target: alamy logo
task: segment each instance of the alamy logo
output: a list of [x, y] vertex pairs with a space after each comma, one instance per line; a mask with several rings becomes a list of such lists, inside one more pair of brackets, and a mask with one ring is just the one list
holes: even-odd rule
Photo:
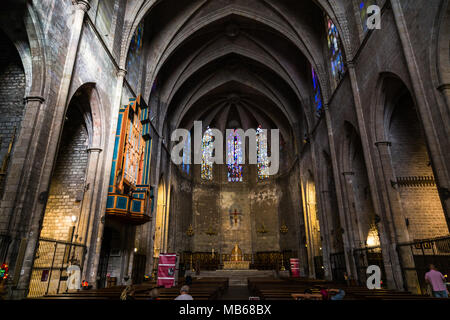
[[368, 17], [366, 22], [367, 28], [367, 29], [372, 30], [377, 29], [381, 29], [381, 10], [379, 6], [376, 5], [372, 5], [367, 8], [367, 15]]
[[368, 289], [381, 289], [381, 270], [379, 266], [375, 265], [370, 265], [367, 269], [366, 271], [367, 275], [371, 275], [367, 278], [366, 284]]
[[[245, 164], [246, 137], [248, 138], [249, 144], [248, 152], [249, 164], [257, 164], [258, 154], [258, 141], [263, 140], [267, 142], [269, 129], [259, 129], [259, 131], [252, 129], [245, 130], [241, 129], [226, 129], [227, 143], [227, 164], [232, 165], [235, 158], [239, 165]], [[213, 152], [207, 152], [203, 153], [202, 147], [204, 136], [202, 133], [202, 121], [194, 121], [194, 138], [192, 139], [194, 144], [194, 159], [193, 164], [202, 164], [203, 159], [209, 163], [224, 164], [223, 153], [224, 150], [223, 145], [224, 140], [222, 132], [214, 128], [208, 128], [208, 134], [214, 138], [208, 143], [212, 145]], [[175, 143], [171, 152], [171, 158], [175, 165], [186, 164], [191, 164], [190, 147], [188, 144], [191, 140], [189, 136], [190, 132], [185, 129], [177, 129], [172, 132], [171, 141]], [[270, 148], [270, 155], [266, 155], [268, 160], [267, 175], [275, 175], [279, 169], [279, 129], [270, 129], [270, 143], [266, 143]], [[235, 148], [230, 148], [234, 143], [229, 143], [229, 139], [234, 139], [235, 135], [242, 138], [240, 147], [242, 151], [242, 157], [234, 157]], [[257, 133], [261, 137], [257, 140]]]

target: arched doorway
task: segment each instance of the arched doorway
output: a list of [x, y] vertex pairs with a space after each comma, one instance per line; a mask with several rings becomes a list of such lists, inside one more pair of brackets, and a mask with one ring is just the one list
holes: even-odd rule
[[303, 196], [304, 214], [306, 237], [306, 241], [309, 264], [309, 275], [318, 279], [324, 279], [324, 270], [322, 250], [322, 243], [320, 229], [319, 218], [317, 206], [317, 199], [315, 182], [311, 172], [308, 171], [306, 182], [304, 184]]

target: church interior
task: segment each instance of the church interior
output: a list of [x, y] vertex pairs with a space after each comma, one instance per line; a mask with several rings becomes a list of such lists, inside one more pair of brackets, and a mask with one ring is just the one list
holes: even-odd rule
[[[13, 300], [70, 297], [117, 299], [126, 285], [136, 286], [136, 299], [145, 299], [150, 289], [158, 285], [163, 258], [177, 256], [167, 276], [175, 281], [172, 288], [161, 288], [160, 299], [174, 299], [187, 278], [191, 278], [193, 299], [293, 299], [292, 294], [322, 284], [346, 289], [346, 299], [390, 298], [423, 299], [430, 297], [430, 285], [424, 280], [430, 263], [446, 277], [450, 272], [450, 0], [181, 0], [7, 0], [2, 2], [0, 31], [0, 264], [4, 298]], [[380, 274], [378, 291], [368, 290], [368, 267], [376, 265]], [[180, 142], [172, 137], [177, 128], [188, 134]], [[173, 151], [178, 142], [183, 148], [175, 162]]]

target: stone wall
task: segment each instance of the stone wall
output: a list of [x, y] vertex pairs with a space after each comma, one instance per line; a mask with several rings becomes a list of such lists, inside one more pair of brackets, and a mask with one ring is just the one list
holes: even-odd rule
[[[9, 147], [15, 131], [15, 141], [19, 135], [24, 109], [25, 79], [25, 74], [20, 57], [16, 49], [7, 37], [0, 31], [0, 115], [0, 170], [3, 163], [8, 152]], [[3, 178], [0, 182], [0, 196], [2, 195], [3, 187]]]
[[87, 133], [82, 120], [81, 115], [74, 105], [68, 112], [66, 122], [62, 136], [58, 155], [53, 173], [41, 234], [41, 237], [69, 241], [70, 229], [75, 225], [70, 218], [73, 216], [79, 218], [80, 208], [83, 195], [86, 168], [88, 159], [87, 146]]

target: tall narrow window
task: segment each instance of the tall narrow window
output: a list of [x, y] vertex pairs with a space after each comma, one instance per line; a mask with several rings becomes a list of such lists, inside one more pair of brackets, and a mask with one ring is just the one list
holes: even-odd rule
[[137, 27], [134, 33], [131, 41], [127, 58], [127, 73], [126, 78], [128, 82], [135, 91], [136, 92], [140, 91], [138, 87], [142, 69], [143, 43], [143, 39], [144, 25], [142, 21]]
[[187, 138], [187, 139], [185, 142], [185, 147], [183, 150], [183, 155], [182, 170], [189, 174], [190, 168], [191, 150], [191, 136], [189, 131]]
[[243, 180], [242, 172], [243, 168], [242, 164], [243, 160], [242, 143], [240, 135], [234, 130], [229, 136], [227, 140], [227, 155], [228, 177], [228, 182], [242, 182]]
[[201, 178], [205, 180], [212, 180], [213, 176], [213, 171], [212, 173], [213, 165], [212, 161], [211, 159], [213, 155], [213, 141], [212, 130], [208, 127], [203, 136], [202, 143], [202, 155], [201, 174]]
[[339, 81], [343, 77], [344, 71], [344, 62], [341, 49], [341, 45], [337, 28], [331, 19], [327, 15], [326, 19], [327, 27], [327, 41], [330, 55], [331, 71], [334, 82], [334, 86], [336, 87]]
[[95, 22], [99, 32], [102, 36], [108, 36], [110, 32], [113, 17], [114, 11], [115, 0], [100, 0], [97, 9], [96, 17], [96, 21]]
[[267, 179], [269, 176], [268, 172], [269, 164], [267, 142], [267, 133], [259, 126], [256, 131], [257, 158], [258, 178], [261, 180]]
[[311, 68], [312, 74], [313, 85], [314, 93], [314, 104], [315, 110], [317, 115], [320, 116], [321, 113], [323, 108], [322, 95], [321, 96], [320, 84], [316, 73], [313, 67]]
[[370, 16], [367, 14], [367, 10], [371, 5], [375, 5], [377, 1], [373, 0], [360, 0], [359, 7], [359, 9], [363, 31], [365, 32], [368, 30], [367, 25], [367, 18]]

